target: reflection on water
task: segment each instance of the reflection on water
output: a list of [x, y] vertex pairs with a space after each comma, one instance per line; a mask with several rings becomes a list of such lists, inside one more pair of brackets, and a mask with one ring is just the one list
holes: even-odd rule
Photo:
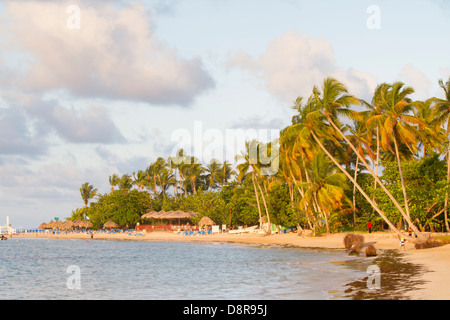
[[[363, 257], [350, 257], [342, 250], [330, 251], [273, 246], [257, 246], [229, 244], [205, 244], [156, 242], [61, 240], [37, 239], [11, 239], [0, 244], [0, 299], [211, 299], [215, 300], [230, 299], [240, 300], [253, 299], [353, 299], [352, 295], [345, 291], [344, 285], [366, 276], [367, 266], [374, 261]], [[68, 289], [67, 282], [72, 275], [66, 271], [69, 266], [79, 267], [81, 289]]]

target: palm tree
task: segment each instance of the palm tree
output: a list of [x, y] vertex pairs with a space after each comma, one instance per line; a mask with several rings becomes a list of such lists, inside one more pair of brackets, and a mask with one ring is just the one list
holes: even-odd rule
[[212, 159], [210, 163], [206, 166], [205, 171], [205, 178], [208, 185], [208, 191], [210, 191], [214, 188], [216, 187], [220, 180], [220, 177], [219, 177], [221, 170], [220, 171], [220, 166], [216, 159]]
[[[380, 120], [382, 124], [381, 133], [381, 145], [385, 151], [390, 151], [396, 156], [404, 200], [405, 208], [408, 219], [410, 219], [409, 205], [403, 175], [401, 164], [401, 159], [399, 149], [399, 142], [407, 147], [413, 155], [417, 153], [418, 132], [416, 128], [417, 125], [424, 125], [417, 117], [408, 114], [412, 109], [412, 105], [408, 95], [415, 91], [409, 87], [404, 87], [404, 83], [396, 82], [391, 87], [386, 97], [388, 103], [382, 115]], [[394, 149], [392, 147], [393, 143]]]
[[228, 182], [232, 179], [232, 177], [237, 175], [236, 171], [234, 170], [229, 162], [225, 160], [219, 170], [218, 175], [219, 183], [221, 186], [222, 187]]
[[[360, 114], [347, 108], [352, 104], [356, 104], [361, 103], [361, 101], [349, 95], [347, 89], [335, 79], [328, 78], [324, 80], [322, 94], [315, 86], [313, 90], [314, 102], [317, 103], [323, 116], [334, 129], [328, 137], [334, 142], [339, 144], [335, 136], [338, 134], [346, 142], [373, 177], [390, 199], [416, 234], [421, 237], [421, 233], [411, 221], [408, 206], [405, 212], [398, 202], [382, 183], [363, 157], [358, 152], [356, 148], [345, 135], [340, 128], [339, 121], [337, 117], [339, 114], [348, 116], [352, 118], [358, 118]], [[416, 123], [420, 122], [416, 118], [407, 115], [403, 113], [409, 104], [405, 99], [412, 89], [408, 88], [402, 90], [403, 83], [397, 83], [391, 86], [386, 100], [393, 111], [389, 115], [395, 114], [402, 117], [403, 121]], [[392, 128], [393, 121], [397, 123], [395, 117], [385, 123], [382, 119], [383, 125], [381, 135], [381, 145], [386, 148], [389, 144], [388, 142], [392, 132], [387, 131], [385, 126]], [[412, 136], [406, 135], [401, 135], [401, 142], [408, 144], [408, 148], [412, 148], [411, 143]], [[395, 128], [406, 129], [411, 132], [414, 128], [407, 123], [398, 123], [401, 125]], [[352, 177], [351, 182], [356, 182]], [[397, 157], [399, 160], [399, 153], [397, 152]], [[395, 143], [397, 139], [393, 139]], [[398, 152], [398, 145], [396, 149]], [[407, 199], [405, 201], [407, 206]]]
[[[347, 126], [351, 134], [347, 136], [351, 143], [356, 146], [358, 152], [361, 157], [365, 157], [366, 149], [371, 159], [374, 160], [374, 155], [370, 147], [371, 143], [370, 139], [368, 138], [367, 129], [365, 125], [364, 121], [359, 121], [355, 119], [353, 122], [353, 127]], [[354, 184], [353, 189], [353, 225], [357, 224], [356, 223], [356, 187]], [[358, 168], [359, 164], [359, 157], [356, 157], [354, 177], [354, 180], [357, 181]], [[351, 147], [347, 147], [347, 152], [351, 151]]]
[[87, 210], [89, 200], [93, 198], [97, 195], [97, 191], [99, 191], [87, 182], [86, 182], [81, 185], [80, 192], [82, 198], [86, 208]]
[[419, 125], [418, 136], [419, 134], [419, 142], [422, 146], [422, 158], [426, 157], [426, 154], [430, 155], [434, 150], [440, 151], [443, 142], [445, 142], [445, 137], [442, 129], [440, 125], [437, 125], [438, 118], [436, 114], [436, 110], [433, 105], [434, 105], [435, 99], [431, 98], [425, 101], [416, 101], [412, 103], [414, 115], [417, 118], [425, 125]]
[[370, 198], [362, 188], [347, 171], [340, 164], [337, 160], [328, 150], [324, 145], [318, 135], [329, 137], [329, 131], [323, 121], [323, 115], [315, 113], [311, 113], [306, 117], [308, 121], [305, 121], [305, 128], [307, 129], [314, 140], [320, 148], [330, 159], [347, 177], [357, 188], [359, 191], [389, 226], [393, 231], [400, 235], [401, 233], [387, 217], [374, 200]]
[[[444, 85], [443, 79], [439, 80], [439, 85], [444, 91], [445, 95], [445, 99], [435, 99], [435, 107], [437, 119], [436, 120], [437, 125], [444, 125], [446, 122], [447, 128], [446, 126], [447, 150], [447, 155], [446, 153], [447, 161], [447, 184], [450, 184], [450, 147], [449, 149], [450, 141], [450, 78]], [[448, 206], [449, 194], [447, 190], [445, 198], [444, 211], [445, 224], [447, 233], [450, 230], [448, 220]]]
[[249, 170], [251, 169], [251, 174], [257, 205], [259, 215], [259, 219], [260, 229], [262, 229], [262, 216], [260, 204], [259, 200], [259, 196], [256, 184], [257, 184], [256, 169], [257, 159], [257, 155], [254, 151], [257, 147], [258, 142], [255, 140], [250, 141], [245, 141], [245, 152], [241, 152], [241, 155], [236, 155], [236, 160], [242, 160], [244, 161], [236, 166], [239, 172], [237, 179], [238, 181], [242, 182], [247, 175]]
[[166, 193], [169, 187], [174, 186], [175, 186], [176, 183], [174, 174], [170, 172], [167, 168], [163, 168], [160, 172], [158, 178], [158, 180], [160, 184], [161, 193], [163, 197], [166, 197]]
[[111, 186], [111, 191], [114, 191], [114, 187], [117, 185], [118, 185], [120, 179], [118, 175], [114, 173], [113, 175], [109, 177], [109, 182]]
[[128, 174], [123, 174], [119, 181], [118, 186], [119, 186], [119, 190], [124, 191], [129, 191], [133, 186], [133, 181], [130, 175]]
[[147, 181], [147, 175], [145, 171], [141, 170], [139, 170], [137, 174], [134, 172], [132, 174], [134, 181], [134, 182], [137, 186], [139, 191], [143, 190], [145, 185]]
[[346, 185], [346, 176], [342, 173], [334, 172], [330, 161], [323, 152], [315, 154], [309, 170], [311, 179], [311, 182], [303, 183], [307, 188], [305, 195], [300, 202], [311, 202], [316, 201], [324, 218], [326, 226], [327, 233], [330, 233], [328, 218], [331, 214], [331, 210], [341, 208], [346, 204], [351, 204], [345, 193]]
[[187, 169], [188, 177], [191, 182], [191, 186], [194, 194], [198, 193], [197, 192], [197, 182], [199, 182], [204, 170], [203, 168], [196, 158], [192, 156], [191, 159], [190, 164], [188, 164], [188, 171]]

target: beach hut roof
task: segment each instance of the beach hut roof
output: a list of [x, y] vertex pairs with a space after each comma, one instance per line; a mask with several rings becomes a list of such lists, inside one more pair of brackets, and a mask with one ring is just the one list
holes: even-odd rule
[[48, 224], [44, 222], [40, 224], [38, 228], [39, 229], [46, 229], [48, 225]]
[[61, 226], [62, 228], [66, 228], [69, 229], [73, 227], [74, 225], [74, 223], [70, 220], [66, 220]]
[[146, 213], [141, 216], [142, 219], [150, 219], [154, 218], [154, 215], [158, 213], [156, 211], [152, 211], [147, 213]]
[[73, 221], [73, 226], [75, 227], [79, 227], [79, 224], [83, 221], [80, 219], [75, 219], [77, 220]]
[[111, 221], [107, 221], [109, 222], [106, 222], [103, 226], [107, 228], [117, 228], [118, 226], [115, 222]]
[[199, 222], [198, 224], [199, 226], [210, 225], [210, 226], [215, 225], [215, 222], [213, 220], [206, 216], [204, 216]]
[[58, 220], [53, 223], [53, 228], [61, 228], [61, 227], [64, 223], [60, 220]]
[[82, 221], [77, 225], [80, 227], [89, 228], [93, 226], [93, 224], [91, 222], [87, 221]]

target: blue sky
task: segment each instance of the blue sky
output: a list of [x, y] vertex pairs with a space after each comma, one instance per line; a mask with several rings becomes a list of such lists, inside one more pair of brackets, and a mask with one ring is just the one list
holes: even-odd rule
[[[305, 96], [327, 76], [334, 76], [346, 84], [350, 92], [368, 100], [377, 83], [402, 81], [416, 89], [415, 99], [441, 95], [437, 81], [450, 78], [449, 3], [437, 0], [389, 1], [211, 0], [95, 1], [5, 1], [0, 3], [0, 225], [10, 216], [13, 226], [33, 227], [57, 217], [69, 217], [73, 209], [84, 206], [78, 191], [81, 184], [87, 181], [104, 193], [109, 191], [108, 176], [114, 173], [122, 174], [144, 169], [159, 156], [170, 156], [179, 142], [172, 138], [176, 132], [191, 134], [201, 126], [205, 148], [208, 132], [225, 136], [227, 131], [254, 130], [258, 133], [279, 130], [290, 123], [292, 101], [298, 96]], [[72, 4], [79, 8], [79, 28], [70, 29], [66, 23], [74, 14], [66, 10]], [[366, 22], [373, 17], [371, 5], [379, 9], [379, 28], [369, 29]], [[236, 144], [232, 146], [238, 154], [240, 146]]]

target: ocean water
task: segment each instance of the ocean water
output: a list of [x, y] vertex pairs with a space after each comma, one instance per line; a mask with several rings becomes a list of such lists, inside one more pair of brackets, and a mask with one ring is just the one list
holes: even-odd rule
[[140, 299], [159, 300], [185, 299], [200, 300], [246, 300], [337, 299], [349, 299], [344, 293], [344, 284], [367, 275], [366, 270], [368, 263], [366, 258], [351, 257], [342, 251], [331, 251], [278, 247], [215, 243], [197, 243], [84, 240], [12, 239], [0, 242], [0, 299], [56, 299], [60, 300], [89, 299]]

